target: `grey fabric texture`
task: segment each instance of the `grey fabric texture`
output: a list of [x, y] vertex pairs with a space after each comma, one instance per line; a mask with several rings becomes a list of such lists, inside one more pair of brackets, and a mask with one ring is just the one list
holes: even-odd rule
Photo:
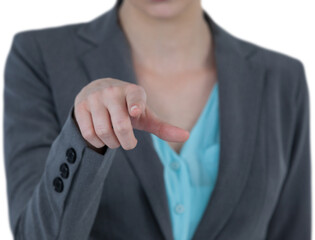
[[[36, 240], [60, 239], [65, 240], [102, 239], [155, 240], [161, 239], [173, 240], [172, 231], [163, 178], [163, 167], [147, 132], [135, 130], [135, 135], [138, 140], [138, 147], [127, 151], [121, 148], [107, 150], [103, 156], [88, 147], [72, 117], [75, 97], [84, 86], [96, 79], [110, 77], [133, 83], [137, 83], [131, 59], [129, 44], [119, 23], [117, 12], [120, 5], [119, 0], [113, 8], [89, 22], [20, 32], [15, 35], [7, 58], [5, 70], [4, 107], [4, 141], [5, 161], [11, 229], [15, 239]], [[282, 240], [311, 239], [311, 190], [310, 115], [309, 93], [303, 63], [296, 58], [259, 46], [236, 37], [224, 30], [204, 11], [204, 16], [209, 25], [214, 38], [219, 90], [220, 132], [220, 161], [218, 178], [210, 200], [192, 240]], [[56, 192], [52, 181], [60, 175], [60, 166], [63, 162], [69, 165], [69, 178], [62, 179], [64, 187], [61, 192]], [[68, 164], [66, 153], [70, 147], [76, 151], [76, 162]]]

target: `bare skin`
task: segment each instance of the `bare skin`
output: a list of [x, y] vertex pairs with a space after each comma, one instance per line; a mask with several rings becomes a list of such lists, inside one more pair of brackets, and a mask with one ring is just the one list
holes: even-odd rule
[[167, 141], [185, 141], [189, 136], [189, 132], [167, 123], [159, 119], [154, 112], [149, 109], [146, 103], [146, 95], [145, 90], [141, 86], [124, 82], [117, 79], [105, 78], [96, 80], [85, 86], [75, 98], [74, 117], [83, 137], [90, 145], [90, 147], [98, 149], [107, 146], [110, 148], [116, 148], [120, 146], [127, 150], [133, 149], [137, 144], [137, 140], [134, 135], [133, 128], [150, 132]]
[[[212, 41], [209, 29], [202, 15], [200, 0], [175, 0], [156, 3], [140, 0], [124, 0], [119, 12], [120, 23], [130, 43], [134, 67], [138, 83], [132, 84], [116, 79], [100, 79], [92, 82], [79, 93], [75, 101], [75, 118], [81, 131], [82, 135], [95, 150], [99, 150], [105, 145], [111, 148], [122, 146], [125, 150], [133, 149], [138, 143], [133, 134], [133, 128], [148, 131], [167, 141], [178, 154], [184, 142], [189, 138], [189, 132], [196, 122], [206, 102], [216, 80]], [[132, 105], [138, 105], [137, 109], [131, 110]]]

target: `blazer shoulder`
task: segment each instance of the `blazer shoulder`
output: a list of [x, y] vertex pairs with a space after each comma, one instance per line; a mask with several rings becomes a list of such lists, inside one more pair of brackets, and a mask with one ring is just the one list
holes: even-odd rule
[[298, 88], [300, 84], [304, 84], [303, 81], [306, 82], [305, 75], [305, 69], [304, 64], [302, 60], [296, 57], [283, 52], [278, 51], [252, 42], [247, 41], [243, 39], [238, 39], [240, 45], [245, 48], [252, 48], [252, 59], [254, 59], [254, 63], [261, 65], [265, 68], [269, 77], [272, 77], [275, 83], [279, 83], [284, 85], [288, 84], [292, 89]]
[[240, 46], [244, 49], [251, 49], [251, 51], [254, 55], [258, 55], [258, 56], [262, 62], [263, 63], [268, 67], [286, 67], [284, 68], [289, 67], [295, 66], [300, 67], [304, 64], [303, 63], [300, 59], [296, 57], [280, 51], [266, 47], [256, 43], [240, 38], [234, 36], [235, 40], [239, 42]]
[[275, 69], [287, 71], [290, 70], [295, 71], [300, 70], [300, 68], [304, 66], [302, 60], [296, 57], [283, 52], [272, 49], [243, 39], [237, 38], [237, 40], [241, 46], [245, 49], [248, 48], [252, 49], [252, 52], [257, 56], [261, 63], [262, 64], [264, 64], [267, 68], [271, 69]]
[[39, 41], [48, 42], [50, 42], [59, 41], [65, 37], [74, 33], [82, 26], [86, 24], [88, 24], [84, 22], [80, 22], [82, 23], [77, 23], [62, 25], [43, 28], [39, 28], [23, 30], [15, 33], [13, 36], [13, 41], [20, 42], [27, 42], [31, 40], [31, 39], [35, 39]]
[[37, 29], [30, 29], [17, 32], [13, 35], [13, 39], [11, 41], [11, 46], [8, 53], [6, 62], [5, 73], [11, 68], [16, 66], [11, 64], [12, 60], [16, 61], [18, 59], [26, 64], [33, 71], [48, 85], [52, 84], [50, 80], [51, 76], [51, 73], [58, 64], [63, 64], [66, 57], [73, 58], [74, 46], [74, 41], [77, 30], [87, 23], [75, 23], [66, 25]]

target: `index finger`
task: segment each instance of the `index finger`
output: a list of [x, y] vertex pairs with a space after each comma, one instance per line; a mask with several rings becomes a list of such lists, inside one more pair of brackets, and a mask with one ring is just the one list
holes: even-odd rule
[[141, 121], [140, 125], [142, 130], [149, 132], [154, 134], [160, 138], [166, 141], [175, 142], [184, 142], [188, 139], [190, 134], [189, 131], [183, 129], [170, 124], [160, 119], [147, 107], [146, 108], [145, 113], [142, 120]]

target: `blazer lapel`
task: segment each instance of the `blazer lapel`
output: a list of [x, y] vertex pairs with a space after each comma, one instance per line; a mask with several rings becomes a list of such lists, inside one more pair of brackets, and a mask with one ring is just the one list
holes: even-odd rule
[[[219, 95], [220, 135], [220, 160], [219, 171], [216, 184], [209, 202], [193, 238], [194, 240], [215, 239], [224, 226], [237, 204], [245, 185], [252, 161], [263, 91], [264, 69], [257, 64], [253, 64], [250, 60], [253, 52], [251, 48], [243, 48], [240, 41], [233, 37], [213, 21], [207, 13], [203, 11], [204, 16], [210, 25], [214, 41], [218, 79]], [[130, 46], [118, 20], [118, 9], [120, 2], [118, 1], [112, 9], [79, 29], [78, 34], [90, 48], [80, 57], [90, 80], [108, 77], [115, 78], [132, 83], [137, 83], [131, 58]], [[173, 239], [172, 229], [163, 174], [163, 166], [155, 150], [149, 133], [143, 131], [135, 130], [135, 136], [138, 140], [138, 144], [135, 149], [124, 152], [130, 164], [142, 185], [162, 233], [165, 239], [169, 240]]]
[[[94, 45], [94, 46], [81, 56], [81, 60], [88, 74], [90, 81], [102, 78], [109, 77], [114, 78], [132, 83], [136, 83], [136, 77], [133, 68], [129, 44], [117, 21], [117, 11], [118, 3], [112, 9], [87, 25], [78, 32], [80, 36]], [[134, 134], [138, 141], [137, 148], [124, 152], [127, 158], [139, 179], [142, 185], [162, 233], [165, 239], [172, 240], [172, 232], [170, 216], [168, 210], [167, 196], [164, 185], [163, 170], [163, 166], [157, 155], [154, 151], [150, 136], [145, 131], [134, 130]]]
[[253, 49], [246, 45], [246, 49], [242, 47], [242, 42], [233, 37], [229, 34], [212, 20], [209, 15], [205, 13], [205, 17], [209, 21], [212, 31], [214, 37], [219, 93], [220, 133], [220, 158], [218, 178], [210, 200], [195, 233], [193, 240], [210, 239], [216, 239], [217, 236], [227, 222], [238, 202], [244, 189], [253, 159], [257, 129], [259, 128], [258, 121], [259, 121], [264, 85], [265, 68], [258, 64], [254, 64]]

